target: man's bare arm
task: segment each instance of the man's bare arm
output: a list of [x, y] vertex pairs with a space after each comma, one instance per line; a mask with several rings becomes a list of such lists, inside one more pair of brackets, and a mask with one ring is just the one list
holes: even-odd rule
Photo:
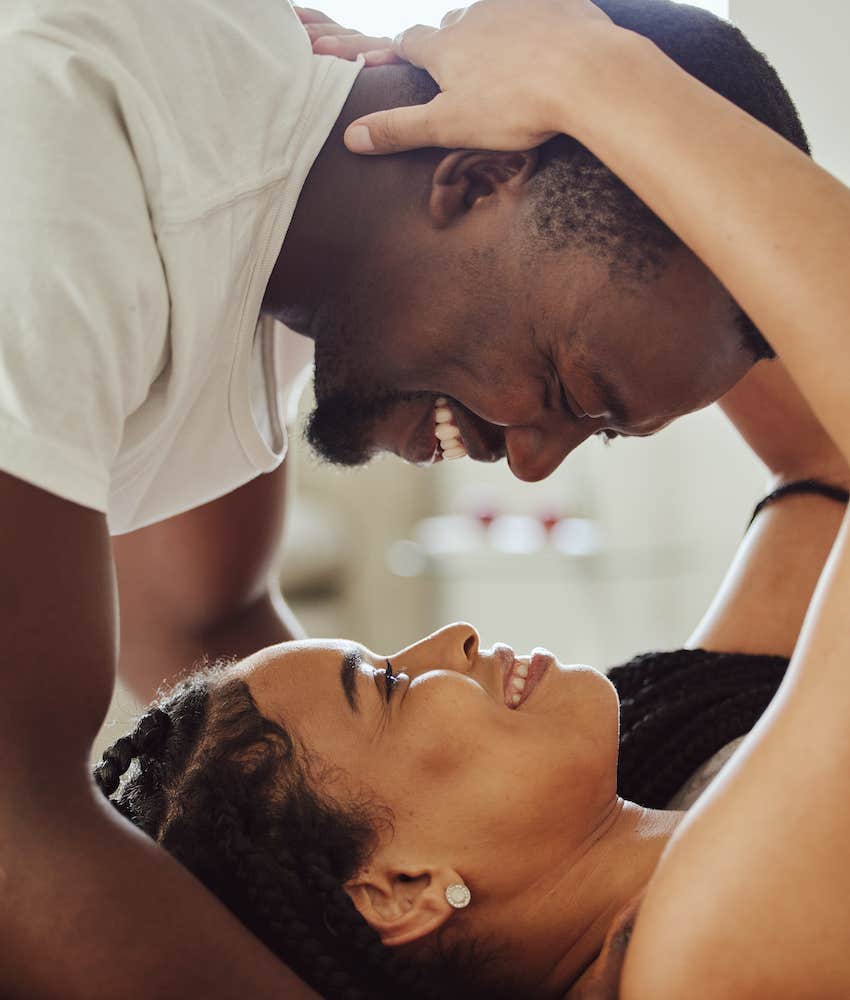
[[106, 1000], [195, 995], [223, 1000], [242, 995], [277, 1000], [315, 997], [198, 883], [167, 854], [119, 818], [94, 787], [88, 772], [89, 747], [109, 704], [116, 660], [115, 588], [108, 535], [103, 515], [57, 498], [5, 474], [0, 474], [0, 619], [4, 651], [0, 674], [0, 961], [0, 995], [10, 999]]
[[163, 681], [173, 681], [203, 657], [243, 657], [263, 647], [302, 635], [301, 627], [281, 597], [273, 571], [282, 540], [287, 498], [287, 461], [279, 469], [256, 479], [225, 496], [186, 513], [113, 539], [121, 606], [121, 678], [141, 701], [149, 701]]

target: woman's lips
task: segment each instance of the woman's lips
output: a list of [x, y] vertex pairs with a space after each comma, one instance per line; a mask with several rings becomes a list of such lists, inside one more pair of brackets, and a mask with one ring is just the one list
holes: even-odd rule
[[512, 710], [520, 708], [529, 698], [549, 668], [554, 662], [554, 656], [546, 650], [539, 648], [533, 651], [529, 659], [523, 659], [512, 658], [512, 662], [507, 665], [503, 672], [503, 694], [505, 705]]

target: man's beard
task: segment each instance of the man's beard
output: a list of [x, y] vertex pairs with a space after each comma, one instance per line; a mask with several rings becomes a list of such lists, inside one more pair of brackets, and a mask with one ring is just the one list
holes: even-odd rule
[[346, 297], [340, 302], [328, 302], [313, 315], [310, 335], [315, 340], [314, 383], [315, 405], [305, 424], [304, 437], [317, 456], [330, 464], [349, 467], [366, 465], [381, 450], [376, 441], [376, 431], [381, 423], [391, 418], [394, 410], [402, 404], [426, 397], [426, 392], [401, 392], [381, 383], [375, 376], [375, 358], [383, 358], [382, 340], [373, 323], [359, 316], [356, 299]]
[[366, 394], [346, 388], [334, 392], [317, 402], [306, 422], [304, 433], [305, 438], [318, 457], [331, 464], [349, 467], [363, 466], [375, 456], [374, 432], [378, 422], [386, 417], [398, 403], [405, 401], [407, 394], [391, 393]]
[[375, 440], [375, 433], [379, 423], [391, 417], [393, 410], [400, 405], [426, 396], [424, 392], [399, 392], [371, 382], [368, 376], [368, 360], [362, 356], [350, 357], [336, 345], [343, 339], [329, 339], [317, 342], [314, 386], [316, 403], [306, 422], [304, 436], [318, 458], [335, 465], [353, 467], [366, 465], [379, 450]]

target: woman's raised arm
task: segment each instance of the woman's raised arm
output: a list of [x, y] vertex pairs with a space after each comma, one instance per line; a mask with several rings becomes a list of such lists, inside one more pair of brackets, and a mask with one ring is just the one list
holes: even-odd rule
[[[792, 656], [811, 598], [842, 521], [846, 506], [819, 494], [791, 495], [764, 509], [744, 535], [749, 511], [741, 510], [741, 545], [715, 597], [686, 646], [724, 652]], [[779, 360], [759, 362], [720, 402], [720, 406], [766, 468], [765, 493], [799, 480], [816, 480], [845, 489], [850, 488], [850, 466], [812, 412]]]

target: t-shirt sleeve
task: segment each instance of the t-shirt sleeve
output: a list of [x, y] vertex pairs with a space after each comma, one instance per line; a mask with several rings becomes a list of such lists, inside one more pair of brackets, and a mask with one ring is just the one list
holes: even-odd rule
[[94, 58], [74, 52], [49, 39], [22, 34], [0, 40], [0, 116], [4, 132], [0, 148], [0, 469], [64, 498], [98, 510], [107, 510], [111, 469], [120, 447], [125, 420], [144, 400], [162, 362], [168, 331], [168, 292], [141, 177], [116, 90]]

